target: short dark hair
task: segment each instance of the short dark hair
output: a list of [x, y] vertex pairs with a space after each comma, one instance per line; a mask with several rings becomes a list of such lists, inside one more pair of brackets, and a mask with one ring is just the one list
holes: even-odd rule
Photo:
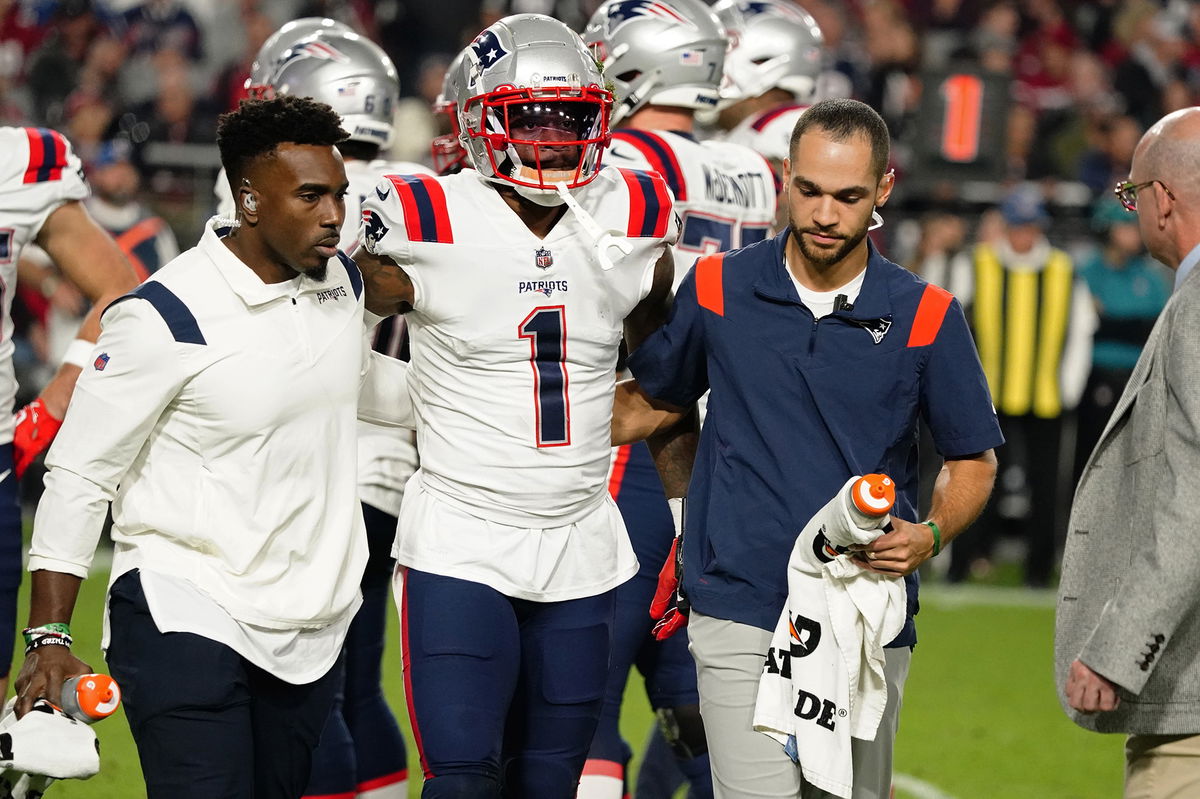
[[227, 172], [231, 185], [235, 186], [250, 161], [272, 152], [281, 144], [288, 143], [311, 145], [334, 146], [348, 138], [349, 134], [342, 129], [340, 117], [329, 105], [307, 98], [292, 96], [278, 96], [268, 100], [243, 100], [236, 110], [222, 114], [218, 119], [217, 140], [221, 161]]
[[794, 127], [789, 144], [789, 155], [794, 154], [801, 136], [812, 129], [818, 129], [828, 134], [834, 141], [843, 142], [855, 136], [865, 136], [871, 144], [872, 158], [872, 170], [877, 179], [882, 178], [890, 158], [890, 137], [886, 124], [880, 115], [868, 105], [857, 100], [841, 98], [833, 98], [820, 101], [804, 111]]

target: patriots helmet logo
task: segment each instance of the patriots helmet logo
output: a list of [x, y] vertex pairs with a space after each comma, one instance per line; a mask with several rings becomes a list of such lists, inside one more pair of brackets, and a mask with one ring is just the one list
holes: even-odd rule
[[690, 21], [681, 15], [668, 5], [658, 0], [622, 0], [608, 5], [607, 18], [605, 22], [606, 34], [610, 37], [618, 30], [626, 24], [641, 19], [658, 19], [695, 28]]
[[369, 245], [368, 249], [374, 253], [374, 246], [388, 233], [389, 229], [383, 222], [381, 218], [375, 211], [369, 210], [364, 210], [362, 214], [363, 234], [364, 242]]
[[302, 40], [286, 51], [278, 60], [275, 67], [276, 71], [292, 61], [309, 58], [333, 61], [339, 63], [350, 63], [350, 58], [336, 48], [322, 41], [314, 39], [309, 41]]
[[485, 30], [473, 40], [470, 46], [480, 70], [485, 71], [492, 67], [502, 58], [509, 53], [503, 46], [494, 32], [490, 30]]
[[751, 0], [739, 4], [739, 9], [746, 18], [762, 14], [768, 14], [790, 20], [801, 24], [808, 25], [809, 21], [804, 12], [794, 8], [789, 4], [782, 3], [776, 4]]

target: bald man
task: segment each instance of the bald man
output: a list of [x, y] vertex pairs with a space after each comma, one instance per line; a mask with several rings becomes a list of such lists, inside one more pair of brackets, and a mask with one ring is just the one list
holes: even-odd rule
[[1200, 797], [1200, 512], [1194, 480], [1200, 472], [1200, 278], [1193, 267], [1200, 261], [1200, 108], [1192, 107], [1165, 116], [1144, 135], [1134, 153], [1129, 178], [1115, 189], [1128, 211], [1136, 213], [1143, 239], [1153, 256], [1176, 271], [1175, 288], [1082, 475], [1073, 504], [1059, 590], [1056, 625], [1056, 677], [1060, 701], [1073, 722], [1096, 732], [1127, 732], [1125, 798]]

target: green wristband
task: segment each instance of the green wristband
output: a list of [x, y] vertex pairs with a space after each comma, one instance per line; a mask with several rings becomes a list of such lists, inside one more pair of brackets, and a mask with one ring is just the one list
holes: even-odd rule
[[941, 550], [941, 535], [940, 530], [937, 524], [931, 520], [927, 520], [922, 523], [928, 525], [932, 531], [934, 540], [932, 555], [937, 556]]
[[67, 623], [48, 623], [35, 627], [25, 628], [22, 632], [23, 637], [27, 646], [31, 643], [34, 638], [47, 634], [60, 636], [71, 637], [70, 628]]

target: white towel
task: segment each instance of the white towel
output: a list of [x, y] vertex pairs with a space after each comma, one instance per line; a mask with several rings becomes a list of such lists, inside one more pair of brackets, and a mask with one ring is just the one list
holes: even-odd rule
[[35, 701], [34, 708], [19, 720], [13, 712], [15, 697], [6, 704], [0, 720], [0, 799], [33, 799], [40, 796], [55, 779], [87, 779], [99, 771], [98, 741], [90, 727], [61, 712], [44, 700]]
[[889, 518], [884, 516], [868, 527], [858, 527], [848, 508], [848, 488], [859, 478], [853, 478], [807, 524], [795, 543], [788, 565], [789, 596], [773, 635], [760, 683], [754, 715], [754, 728], [780, 742], [801, 767], [806, 782], [841, 797], [850, 798], [853, 786], [851, 738], [873, 740], [887, 701], [883, 647], [902, 630], [906, 616], [905, 581], [870, 572], [831, 548], [868, 543], [880, 535]]

